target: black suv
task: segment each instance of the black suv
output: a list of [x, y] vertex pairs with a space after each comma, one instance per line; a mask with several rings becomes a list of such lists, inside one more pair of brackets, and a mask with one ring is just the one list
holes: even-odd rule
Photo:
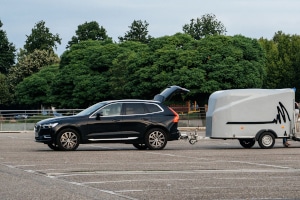
[[176, 93], [184, 93], [190, 90], [176, 86], [172, 86], [167, 88], [162, 92], [154, 97], [154, 100], [116, 100], [100, 102], [92, 106], [73, 116], [68, 116], [48, 119], [40, 121], [36, 124], [34, 129], [35, 133], [35, 141], [44, 143], [54, 150], [76, 150], [79, 144], [96, 142], [109, 143], [124, 143], [131, 144], [138, 149], [162, 150], [166, 145], [167, 141], [176, 140], [181, 136], [177, 128], [179, 119], [178, 114], [173, 110], [162, 103]]

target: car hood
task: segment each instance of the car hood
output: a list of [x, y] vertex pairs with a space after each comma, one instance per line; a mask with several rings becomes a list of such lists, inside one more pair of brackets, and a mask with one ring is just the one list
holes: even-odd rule
[[170, 99], [174, 94], [181, 93], [188, 93], [189, 91], [188, 89], [184, 88], [183, 88], [179, 86], [173, 85], [175, 86], [170, 86], [164, 90], [159, 94], [155, 95], [153, 100], [158, 101], [162, 103], [168, 99]]
[[44, 124], [57, 123], [58, 121], [58, 123], [63, 121], [67, 121], [71, 119], [78, 118], [82, 118], [82, 116], [78, 116], [74, 115], [75, 116], [68, 116], [58, 117], [45, 119], [38, 122], [37, 121], [37, 125]]

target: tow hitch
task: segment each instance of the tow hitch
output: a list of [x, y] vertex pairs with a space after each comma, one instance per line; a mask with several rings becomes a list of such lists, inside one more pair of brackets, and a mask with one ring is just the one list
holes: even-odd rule
[[187, 131], [186, 130], [183, 134], [182, 132], [181, 135], [179, 139], [181, 140], [185, 140], [185, 141], [187, 140], [190, 144], [194, 145], [197, 141], [198, 143], [198, 140], [202, 138], [202, 137], [199, 136], [197, 131], [198, 129], [197, 127], [195, 130], [191, 132]]

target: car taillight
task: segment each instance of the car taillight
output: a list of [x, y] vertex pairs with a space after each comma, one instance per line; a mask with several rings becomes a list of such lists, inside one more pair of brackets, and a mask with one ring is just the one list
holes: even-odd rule
[[169, 108], [174, 114], [175, 115], [173, 121], [174, 123], [178, 123], [179, 121], [179, 116], [173, 109], [169, 107]]

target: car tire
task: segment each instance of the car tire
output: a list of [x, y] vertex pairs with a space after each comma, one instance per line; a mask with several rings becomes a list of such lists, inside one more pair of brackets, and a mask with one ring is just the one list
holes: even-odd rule
[[148, 131], [145, 136], [145, 142], [147, 146], [150, 150], [161, 150], [166, 146], [167, 142], [167, 136], [165, 132], [162, 129], [156, 128]]
[[79, 137], [78, 133], [73, 129], [65, 129], [61, 131], [60, 131], [58, 135], [57, 136], [57, 144], [60, 150], [67, 151], [72, 151], [77, 149], [79, 145], [80, 140]]
[[58, 147], [59, 146], [53, 143], [48, 143], [50, 144], [47, 144], [49, 148], [55, 151], [57, 151], [61, 149]]
[[145, 150], [149, 147], [145, 144], [133, 144], [133, 146], [139, 150]]
[[255, 139], [239, 139], [239, 141], [242, 147], [247, 148], [252, 148], [253, 147], [255, 143]]
[[261, 134], [258, 140], [259, 146], [263, 149], [269, 149], [273, 147], [275, 143], [275, 138], [273, 134], [269, 132], [265, 132]]

